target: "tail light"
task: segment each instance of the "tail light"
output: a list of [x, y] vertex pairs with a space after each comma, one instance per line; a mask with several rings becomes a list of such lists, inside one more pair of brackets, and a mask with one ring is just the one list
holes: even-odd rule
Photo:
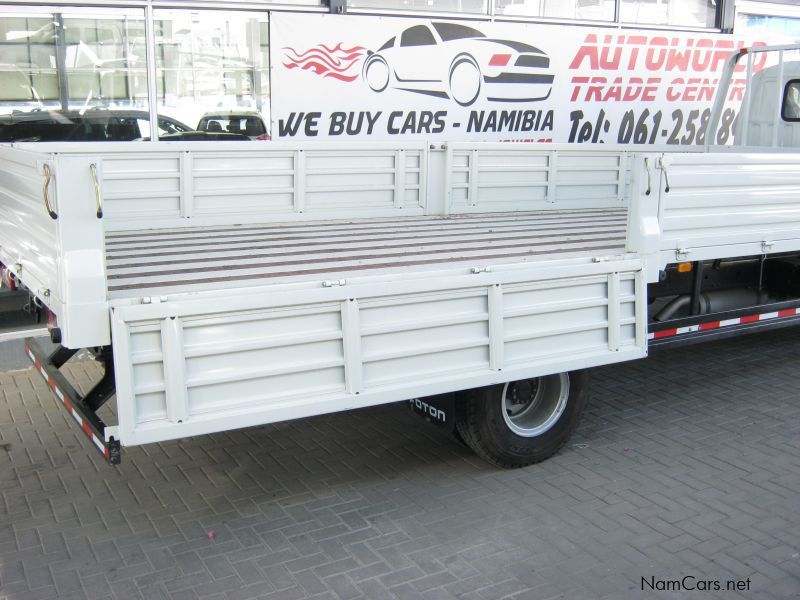
[[7, 268], [4, 265], [0, 264], [0, 281], [2, 282], [2, 286], [4, 286], [8, 288], [12, 291], [16, 290], [17, 286], [16, 284], [16, 280], [12, 272]]
[[51, 338], [51, 341], [56, 344], [60, 344], [62, 340], [62, 334], [58, 325], [57, 316], [50, 309], [45, 307], [46, 321], [47, 328]]
[[489, 62], [489, 66], [501, 66], [499, 67], [506, 66], [509, 62], [512, 54], [496, 54], [492, 56]]

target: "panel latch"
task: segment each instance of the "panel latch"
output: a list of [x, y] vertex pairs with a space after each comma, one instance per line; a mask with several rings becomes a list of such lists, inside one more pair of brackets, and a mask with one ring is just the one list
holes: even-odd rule
[[322, 283], [323, 287], [330, 288], [330, 287], [341, 286], [345, 286], [346, 284], [346, 280], [344, 279], [339, 279], [337, 280], [324, 280]]

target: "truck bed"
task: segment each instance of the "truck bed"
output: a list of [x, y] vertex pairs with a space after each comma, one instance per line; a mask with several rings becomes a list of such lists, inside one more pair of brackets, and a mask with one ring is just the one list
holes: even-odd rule
[[212, 145], [198, 142], [151, 148], [145, 144], [0, 147], [0, 259], [55, 317], [65, 348], [112, 347], [119, 426], [105, 428], [100, 436], [136, 445], [495, 384], [639, 358], [647, 353], [647, 286], [667, 264], [800, 250], [799, 172], [796, 157], [788, 153], [631, 151], [623, 149], [496, 144], [400, 145], [249, 144]]
[[109, 298], [114, 299], [190, 291], [204, 291], [266, 284], [328, 279], [400, 270], [423, 271], [455, 263], [484, 266], [591, 255], [623, 253], [625, 249], [627, 214], [626, 209], [585, 209], [399, 218], [278, 224], [259, 224], [113, 232], [106, 235], [106, 261]]

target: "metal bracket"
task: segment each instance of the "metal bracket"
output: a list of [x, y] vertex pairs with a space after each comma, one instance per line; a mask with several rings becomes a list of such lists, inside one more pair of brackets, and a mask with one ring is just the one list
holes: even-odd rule
[[337, 280], [324, 280], [322, 283], [323, 287], [329, 288], [332, 287], [341, 286], [345, 286], [346, 284], [347, 283], [345, 279], [339, 279]]
[[96, 411], [108, 401], [115, 393], [115, 373], [112, 346], [101, 347], [99, 352], [95, 355], [95, 360], [104, 364], [104, 373], [100, 381], [88, 392], [84, 398], [84, 402], [91, 410]]
[[691, 252], [691, 250], [684, 247], [675, 249], [676, 260], [681, 261], [686, 260]]
[[91, 163], [90, 166], [90, 172], [93, 180], [93, 184], [95, 196], [96, 210], [96, 216], [99, 220], [103, 218], [102, 199], [102, 194], [99, 182], [98, 180], [97, 167], [96, 163]]
[[491, 267], [489, 266], [477, 266], [471, 268], [471, 273], [474, 274], [486, 273], [491, 272]]
[[328, 4], [330, 12], [334, 14], [345, 14], [347, 11], [347, 4], [346, 0], [328, 0]]
[[110, 349], [103, 349], [97, 354], [98, 359], [106, 364], [106, 373], [98, 384], [85, 396], [81, 397], [72, 385], [59, 370], [71, 356], [75, 354], [76, 350], [59, 347], [48, 357], [33, 338], [26, 338], [25, 343], [25, 351], [59, 402], [76, 421], [84, 433], [110, 464], [117, 464], [121, 463], [121, 443], [112, 436], [106, 436], [106, 425], [97, 415], [95, 411], [107, 401], [115, 392], [113, 362]]
[[50, 217], [54, 220], [58, 220], [58, 215], [51, 206], [49, 194], [49, 189], [52, 176], [52, 171], [49, 164], [45, 163], [43, 166], [43, 170], [45, 178], [42, 189], [43, 199], [46, 210]]
[[667, 158], [662, 157], [658, 159], [658, 168], [662, 171], [664, 175], [665, 185], [664, 192], [669, 193], [671, 188], [670, 184], [668, 171], [669, 161]]
[[762, 253], [765, 254], [769, 253], [773, 250], [774, 243], [770, 241], [762, 241], [761, 246]]

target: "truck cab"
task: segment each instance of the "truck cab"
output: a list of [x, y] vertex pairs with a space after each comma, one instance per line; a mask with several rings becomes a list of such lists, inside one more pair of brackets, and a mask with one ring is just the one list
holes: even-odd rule
[[794, 56], [784, 62], [765, 68], [754, 74], [743, 101], [742, 108], [734, 133], [734, 144], [738, 146], [754, 146], [788, 148], [800, 148], [800, 59], [795, 51]]

